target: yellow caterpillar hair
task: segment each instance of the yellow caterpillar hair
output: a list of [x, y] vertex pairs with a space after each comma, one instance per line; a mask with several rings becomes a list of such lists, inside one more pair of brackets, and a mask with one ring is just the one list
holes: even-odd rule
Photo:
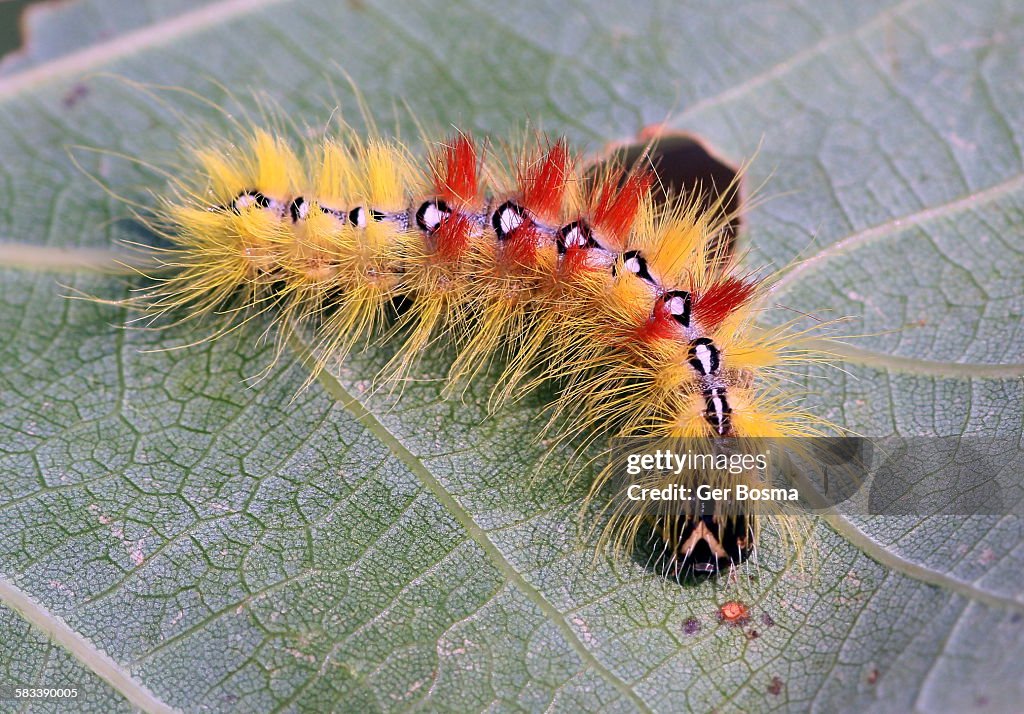
[[[451, 387], [466, 383], [496, 356], [505, 366], [491, 399], [498, 406], [542, 382], [553, 381], [559, 389], [549, 426], [559, 439], [610, 437], [681, 438], [695, 444], [723, 438], [807, 436], [821, 433], [822, 422], [788, 403], [777, 377], [791, 362], [819, 359], [787, 325], [765, 332], [753, 323], [767, 283], [741, 270], [719, 236], [733, 218], [720, 199], [709, 206], [693, 195], [658, 205], [651, 196], [656, 177], [644, 168], [609, 164], [589, 172], [564, 141], [540, 137], [502, 162], [466, 134], [455, 134], [420, 160], [401, 142], [344, 128], [299, 150], [275, 132], [254, 127], [234, 142], [213, 142], [190, 152], [191, 171], [177, 177], [146, 220], [170, 245], [151, 249], [157, 268], [146, 271], [149, 282], [129, 302], [151, 316], [172, 314], [221, 320], [216, 335], [268, 314], [281, 344], [296, 331], [312, 336], [312, 375], [373, 338], [397, 341], [398, 347], [380, 379], [394, 386], [414, 370], [419, 356], [435, 341], [453, 342], [458, 353], [448, 373]], [[672, 515], [629, 512], [616, 519], [614, 542], [622, 544], [653, 527], [675, 569], [713, 571], [747, 556], [756, 533], [751, 519], [703, 511]], [[612, 477], [607, 469], [597, 481], [598, 488]], [[699, 542], [710, 555], [695, 555]]]

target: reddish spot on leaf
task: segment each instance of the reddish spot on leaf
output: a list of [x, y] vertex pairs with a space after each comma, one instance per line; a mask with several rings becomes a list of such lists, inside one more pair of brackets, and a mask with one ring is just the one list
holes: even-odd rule
[[725, 603], [719, 608], [718, 617], [721, 622], [737, 626], [745, 625], [749, 620], [749, 608], [741, 602], [737, 601], [730, 601]]

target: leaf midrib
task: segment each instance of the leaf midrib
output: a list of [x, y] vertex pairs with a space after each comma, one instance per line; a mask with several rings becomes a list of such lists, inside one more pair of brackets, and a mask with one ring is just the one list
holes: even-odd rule
[[111, 657], [99, 649], [83, 635], [69, 626], [63, 619], [48, 610], [36, 600], [4, 577], [0, 575], [0, 601], [10, 606], [24, 619], [49, 637], [52, 641], [65, 649], [88, 669], [125, 697], [131, 704], [144, 711], [159, 714], [171, 714], [178, 711], [163, 701]]
[[[330, 372], [321, 369], [317, 379], [328, 394], [344, 408], [412, 472], [422, 484], [449, 512], [504, 576], [507, 582], [516, 586], [562, 634], [572, 648], [590, 668], [604, 678], [631, 702], [638, 711], [651, 712], [650, 708], [628, 684], [605, 665], [588, 649], [560, 611], [508, 561], [487, 533], [427, 467], [419, 457], [414, 454]], [[289, 341], [290, 345], [303, 361], [308, 363], [310, 348], [294, 335]]]
[[[112, 38], [4, 78], [0, 78], [0, 102], [36, 84], [55, 80], [65, 76], [82, 75], [84, 70], [103, 65], [140, 50], [165, 44], [171, 40], [198, 32], [241, 16], [249, 15], [262, 8], [285, 3], [291, 0], [221, 0], [215, 3]], [[929, 4], [933, 0], [906, 0], [885, 8], [856, 26], [843, 31], [824, 35], [814, 44], [796, 52], [718, 92], [698, 99], [665, 121], [672, 125], [697, 112], [746, 95], [772, 80], [783, 76], [792, 69], [814, 59], [838, 43], [861, 34], [885, 19], [917, 5]]]
[[842, 537], [867, 555], [892, 571], [898, 572], [915, 580], [935, 586], [993, 608], [1008, 610], [1012, 612], [1024, 614], [1024, 602], [1013, 598], [984, 590], [950, 575], [904, 558], [873, 539], [846, 517], [839, 514], [822, 516], [826, 522]]
[[141, 50], [165, 44], [181, 36], [187, 36], [271, 5], [278, 4], [287, 0], [222, 0], [215, 3], [148, 25], [136, 30], [115, 36], [109, 40], [88, 46], [83, 49], [57, 58], [0, 79], [0, 101], [40, 84], [68, 76], [82, 75], [87, 70], [110, 63], [117, 59]]
[[857, 37], [874, 28], [880, 23], [913, 7], [931, 2], [931, 0], [903, 0], [905, 1], [885, 8], [860, 24], [843, 32], [826, 35], [813, 45], [795, 53], [754, 75], [717, 93], [698, 100], [683, 109], [670, 118], [666, 123], [673, 126], [679, 126], [686, 120], [708, 109], [722, 105], [736, 98], [743, 97], [774, 80], [784, 76], [791, 70], [808, 62], [846, 40]]
[[807, 258], [793, 264], [775, 283], [769, 297], [773, 298], [789, 289], [796, 279], [834, 257], [850, 253], [863, 246], [902, 234], [909, 234], [911, 229], [935, 220], [959, 215], [980, 205], [993, 202], [1024, 188], [1024, 173], [1019, 173], [1000, 182], [937, 205], [928, 206], [914, 212], [895, 217], [872, 226], [840, 237]]

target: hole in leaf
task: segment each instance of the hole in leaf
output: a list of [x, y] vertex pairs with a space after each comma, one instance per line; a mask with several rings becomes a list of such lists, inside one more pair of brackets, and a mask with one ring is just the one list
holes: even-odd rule
[[654, 189], [654, 199], [660, 205], [683, 194], [700, 197], [703, 207], [709, 211], [720, 199], [723, 212], [731, 217], [726, 228], [715, 239], [725, 242], [726, 251], [732, 251], [741, 222], [742, 193], [740, 183], [737, 179], [738, 169], [715, 155], [697, 138], [688, 134], [665, 133], [649, 140], [614, 148], [609, 158], [630, 166], [641, 160], [652, 166], [659, 180]]

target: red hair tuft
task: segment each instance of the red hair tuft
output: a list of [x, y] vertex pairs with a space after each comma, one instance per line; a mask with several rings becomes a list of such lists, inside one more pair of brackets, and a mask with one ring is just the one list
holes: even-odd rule
[[435, 189], [438, 195], [454, 207], [473, 205], [480, 202], [480, 195], [478, 179], [478, 154], [473, 140], [467, 134], [457, 134], [450, 143], [445, 145], [439, 160], [435, 162], [434, 177]]
[[591, 209], [591, 220], [593, 225], [599, 232], [612, 238], [621, 243], [625, 241], [635, 221], [642, 202], [649, 193], [654, 183], [654, 175], [648, 171], [633, 172], [622, 182], [622, 171], [611, 173], [595, 193], [596, 199]]
[[742, 278], [727, 277], [710, 286], [702, 292], [693, 293], [692, 313], [696, 321], [706, 330], [712, 330], [718, 327], [728, 316], [751, 298], [757, 288], [755, 283]]
[[561, 207], [567, 184], [573, 168], [573, 160], [564, 140], [560, 138], [547, 152], [536, 167], [520, 179], [523, 205], [537, 216], [545, 217], [557, 214]]
[[537, 225], [527, 218], [523, 223], [509, 233], [502, 242], [504, 259], [507, 265], [522, 267], [534, 266], [537, 262], [538, 245], [545, 237]]
[[456, 262], [468, 249], [473, 225], [467, 216], [456, 211], [442, 221], [433, 235], [436, 245], [436, 255], [445, 262]]

